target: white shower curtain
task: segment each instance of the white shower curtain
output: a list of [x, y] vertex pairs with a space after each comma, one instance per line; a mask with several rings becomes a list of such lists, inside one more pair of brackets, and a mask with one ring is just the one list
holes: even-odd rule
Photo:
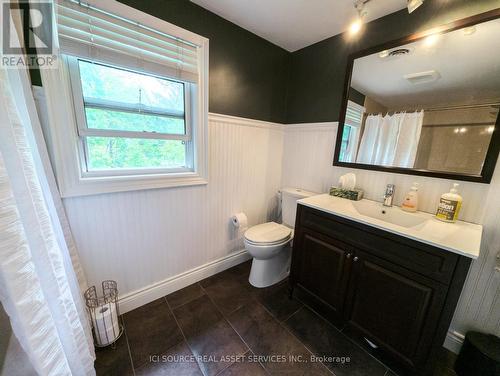
[[81, 293], [86, 283], [64, 213], [55, 185], [42, 137], [28, 76], [26, 71], [0, 68], [0, 297], [2, 304], [10, 319], [13, 331], [38, 375], [95, 375], [93, 364], [95, 357], [92, 337]]
[[383, 117], [379, 114], [380, 115], [370, 115], [366, 118], [364, 130], [361, 140], [357, 156], [356, 162], [364, 164], [375, 164], [375, 160], [377, 151], [377, 144], [379, 132], [382, 126], [383, 121]]
[[398, 141], [398, 132], [402, 117], [402, 114], [397, 113], [391, 116], [387, 115], [384, 117], [380, 128], [378, 134], [376, 145], [376, 149], [374, 161], [374, 164], [385, 166], [392, 166], [395, 153], [395, 149]]
[[411, 113], [396, 113], [392, 115], [369, 115], [365, 122], [365, 128], [363, 133], [357, 158], [357, 163], [409, 168], [413, 167], [420, 137], [424, 113], [423, 111]]
[[393, 159], [392, 166], [405, 167], [410, 168], [414, 166], [421, 134], [424, 115], [423, 109], [422, 111], [410, 113], [404, 113], [400, 123], [398, 139]]

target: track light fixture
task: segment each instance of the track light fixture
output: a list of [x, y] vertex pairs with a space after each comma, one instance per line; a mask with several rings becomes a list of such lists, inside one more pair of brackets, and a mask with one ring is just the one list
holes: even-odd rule
[[350, 33], [354, 35], [355, 34], [359, 32], [362, 28], [363, 24], [363, 18], [366, 16], [367, 12], [365, 9], [365, 5], [369, 0], [357, 0], [354, 2], [354, 6], [358, 14], [356, 18], [351, 24], [349, 28]]
[[[357, 12], [357, 16], [355, 20], [350, 24], [349, 29], [350, 34], [354, 35], [358, 33], [362, 29], [363, 25], [363, 21], [367, 13], [365, 6], [370, 0], [354, 0], [354, 7]], [[407, 0], [407, 9], [410, 14], [423, 4], [424, 0]]]

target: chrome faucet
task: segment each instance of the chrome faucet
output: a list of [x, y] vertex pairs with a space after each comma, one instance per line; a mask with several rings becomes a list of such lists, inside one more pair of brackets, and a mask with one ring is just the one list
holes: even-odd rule
[[385, 193], [383, 197], [383, 206], [391, 207], [393, 204], [393, 200], [395, 192], [395, 185], [393, 184], [387, 184]]

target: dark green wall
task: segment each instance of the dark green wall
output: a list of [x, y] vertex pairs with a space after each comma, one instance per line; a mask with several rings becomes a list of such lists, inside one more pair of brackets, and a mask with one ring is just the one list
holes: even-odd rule
[[[500, 7], [500, 0], [426, 0], [423, 6], [410, 15], [404, 10], [370, 22], [356, 40], [350, 40], [343, 34], [332, 37], [295, 52], [291, 53], [186, 0], [119, 0], [123, 3], [206, 37], [210, 39], [209, 108], [211, 112], [281, 123], [296, 123], [334, 121], [338, 120], [348, 54], [452, 21]], [[33, 84], [40, 84], [39, 71], [31, 71]]]
[[212, 112], [281, 123], [285, 122], [286, 106], [285, 88], [287, 84], [289, 53], [285, 50], [186, 0], [119, 0], [123, 3], [206, 37], [210, 39], [209, 110]]
[[337, 121], [342, 100], [343, 88], [348, 55], [354, 52], [396, 39], [446, 23], [479, 13], [500, 7], [500, 0], [427, 0], [424, 4], [410, 15], [405, 9], [374, 21], [367, 24], [362, 32], [356, 40], [349, 40], [346, 34], [337, 35], [292, 53], [288, 86], [286, 123], [295, 123]]

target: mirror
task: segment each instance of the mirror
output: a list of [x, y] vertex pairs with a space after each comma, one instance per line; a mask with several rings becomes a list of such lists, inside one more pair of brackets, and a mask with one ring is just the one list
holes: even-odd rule
[[500, 55], [496, 52], [495, 42], [500, 36], [500, 18], [481, 22], [472, 18], [441, 28], [438, 33], [429, 33], [425, 36], [414, 36], [351, 56], [337, 138], [334, 165], [482, 182], [490, 182], [499, 150], [500, 70]]

